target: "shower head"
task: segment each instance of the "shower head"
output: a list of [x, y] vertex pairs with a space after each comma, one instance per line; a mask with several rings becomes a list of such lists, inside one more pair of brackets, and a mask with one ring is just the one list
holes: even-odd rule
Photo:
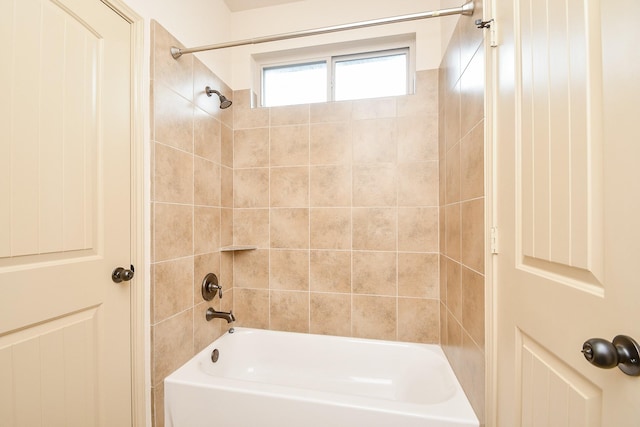
[[209, 86], [206, 86], [205, 91], [207, 95], [207, 96], [211, 97], [214, 93], [219, 96], [220, 104], [220, 109], [225, 109], [231, 106], [232, 105], [232, 101], [228, 99], [218, 91], [210, 88]]

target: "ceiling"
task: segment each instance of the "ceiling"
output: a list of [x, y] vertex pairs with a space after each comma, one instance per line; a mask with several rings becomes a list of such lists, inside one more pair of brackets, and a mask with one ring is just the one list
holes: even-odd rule
[[236, 12], [246, 10], [272, 6], [299, 1], [303, 0], [224, 0], [231, 12]]

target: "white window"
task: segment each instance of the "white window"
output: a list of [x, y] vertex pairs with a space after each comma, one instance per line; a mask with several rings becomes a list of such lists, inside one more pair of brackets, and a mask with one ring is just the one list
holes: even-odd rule
[[409, 94], [409, 48], [384, 52], [375, 52], [364, 54], [333, 57], [333, 99], [335, 101], [401, 95]]
[[[354, 46], [350, 44], [348, 48], [338, 45], [323, 47], [320, 54], [318, 48], [311, 48], [307, 53], [297, 48], [294, 53], [284, 52], [279, 56], [278, 51], [255, 58], [258, 65], [259, 75], [256, 80], [259, 86], [259, 105], [264, 107], [391, 96], [411, 94], [413, 86], [414, 62], [412, 57], [414, 38], [403, 37], [385, 43], [378, 40], [372, 44]], [[363, 50], [375, 48], [380, 48], [376, 50]]]
[[323, 60], [322, 62], [316, 62], [296, 64], [280, 66], [264, 67], [262, 74], [262, 106], [275, 106], [310, 103], [323, 102], [327, 100], [327, 64]]

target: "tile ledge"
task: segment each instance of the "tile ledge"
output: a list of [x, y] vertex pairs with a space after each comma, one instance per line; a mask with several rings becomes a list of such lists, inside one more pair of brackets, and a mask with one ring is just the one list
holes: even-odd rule
[[257, 249], [257, 246], [249, 246], [231, 245], [233, 246], [229, 246], [221, 247], [220, 250], [222, 252], [238, 251], [255, 250]]

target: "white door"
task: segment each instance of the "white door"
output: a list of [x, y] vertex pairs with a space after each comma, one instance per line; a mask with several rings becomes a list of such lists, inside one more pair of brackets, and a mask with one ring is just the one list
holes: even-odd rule
[[130, 287], [133, 282], [114, 283], [110, 277], [115, 266], [130, 267], [130, 255], [131, 44], [130, 24], [99, 0], [0, 0], [0, 40], [4, 41], [0, 63], [0, 247], [0, 426], [97, 426], [118, 427], [131, 425]]
[[496, 0], [495, 14], [500, 44], [495, 50], [497, 82], [493, 92], [496, 102], [496, 188], [495, 199], [499, 253], [496, 257], [497, 301], [497, 425], [503, 427], [526, 426], [626, 427], [640, 426], [640, 377], [626, 376], [619, 368], [601, 369], [589, 364], [581, 353], [583, 342], [594, 337], [610, 340], [622, 333], [640, 341], [640, 135], [640, 3], [636, 0]]

